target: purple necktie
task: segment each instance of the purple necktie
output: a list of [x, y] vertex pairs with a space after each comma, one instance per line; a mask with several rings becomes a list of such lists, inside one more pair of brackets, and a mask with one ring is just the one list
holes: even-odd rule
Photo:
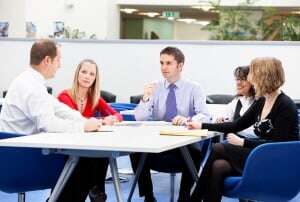
[[164, 120], [169, 122], [177, 115], [177, 111], [176, 98], [174, 89], [176, 88], [175, 84], [170, 84], [169, 87], [169, 92], [166, 101], [166, 110]]

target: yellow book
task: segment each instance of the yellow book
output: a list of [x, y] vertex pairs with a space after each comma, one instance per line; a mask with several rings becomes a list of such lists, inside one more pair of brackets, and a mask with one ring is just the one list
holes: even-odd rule
[[160, 131], [160, 135], [164, 135], [177, 136], [189, 136], [206, 137], [208, 134], [208, 130], [206, 129], [196, 129], [194, 130], [162, 130]]

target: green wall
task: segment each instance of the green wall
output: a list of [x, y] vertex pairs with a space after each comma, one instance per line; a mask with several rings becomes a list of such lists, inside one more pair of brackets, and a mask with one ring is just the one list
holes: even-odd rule
[[122, 26], [123, 26], [122, 38], [125, 39], [143, 39], [143, 19], [125, 19], [121, 22], [123, 22]]
[[[159, 37], [159, 39], [174, 39], [174, 28], [173, 21], [156, 19], [144, 19], [144, 24], [143, 28], [144, 36], [147, 35], [149, 39], [152, 31], [156, 33]], [[148, 34], [145, 34], [146, 33]]]

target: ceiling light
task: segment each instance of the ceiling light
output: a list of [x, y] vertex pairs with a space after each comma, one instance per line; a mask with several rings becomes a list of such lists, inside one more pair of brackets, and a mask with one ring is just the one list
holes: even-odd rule
[[201, 20], [193, 22], [194, 24], [198, 24], [204, 26], [208, 25], [210, 22], [211, 21], [204, 21]]
[[213, 6], [206, 4], [207, 5], [204, 4], [202, 5], [191, 6], [191, 8], [203, 10], [203, 11], [207, 12], [214, 8]]
[[190, 18], [187, 18], [183, 19], [177, 19], [177, 21], [188, 23], [191, 23], [196, 21], [196, 19]]
[[129, 8], [124, 8], [119, 10], [121, 11], [128, 14], [132, 14], [134, 12], [139, 11], [137, 9]]
[[145, 15], [152, 18], [156, 16], [160, 15], [160, 13], [154, 12], [142, 12], [138, 14], [141, 15]]
[[289, 12], [292, 14], [300, 14], [300, 11], [291, 11], [293, 12]]

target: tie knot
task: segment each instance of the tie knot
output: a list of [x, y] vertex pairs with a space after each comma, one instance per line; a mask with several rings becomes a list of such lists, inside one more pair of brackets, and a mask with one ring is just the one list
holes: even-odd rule
[[172, 83], [172, 84], [169, 85], [169, 89], [172, 90], [174, 90], [176, 86], [176, 85]]

